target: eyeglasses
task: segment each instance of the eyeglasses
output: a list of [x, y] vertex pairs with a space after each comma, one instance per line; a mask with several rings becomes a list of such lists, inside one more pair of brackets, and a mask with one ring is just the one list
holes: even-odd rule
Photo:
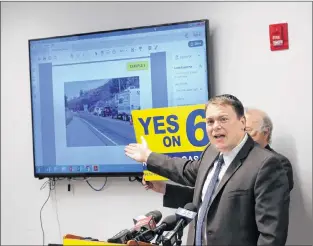
[[245, 132], [249, 133], [250, 136], [254, 136], [258, 131], [258, 130], [250, 128], [251, 127], [246, 127], [245, 130]]
[[252, 128], [248, 127], [246, 127], [245, 130], [246, 132], [250, 133], [254, 130]]

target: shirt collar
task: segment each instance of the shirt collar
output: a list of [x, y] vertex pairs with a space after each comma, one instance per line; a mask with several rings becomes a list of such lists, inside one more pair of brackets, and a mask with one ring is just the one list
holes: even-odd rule
[[241, 149], [246, 142], [248, 138], [248, 137], [247, 133], [246, 133], [243, 138], [241, 142], [234, 148], [229, 152], [225, 153], [223, 153], [223, 155], [224, 161], [227, 166], [230, 165], [230, 164], [234, 159]]

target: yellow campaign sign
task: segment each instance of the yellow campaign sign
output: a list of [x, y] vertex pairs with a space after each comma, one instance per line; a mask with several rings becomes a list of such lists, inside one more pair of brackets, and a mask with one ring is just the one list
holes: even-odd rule
[[126, 244], [108, 243], [109, 242], [100, 241], [96, 241], [84, 240], [76, 239], [64, 238], [63, 240], [63, 244], [64, 246], [69, 245], [77, 246], [81, 245], [85, 245], [102, 246], [108, 245], [113, 246], [125, 246]]
[[[132, 118], [137, 142], [141, 143], [141, 136], [143, 136], [147, 142], [149, 149], [155, 152], [171, 154], [189, 152], [202, 151], [208, 143], [208, 138], [205, 129], [205, 117], [204, 104], [197, 104], [199, 105], [182, 106], [174, 107], [139, 110], [132, 111]], [[166, 180], [166, 178], [159, 176], [148, 171], [144, 171], [146, 181], [157, 180]]]
[[164, 181], [168, 180], [168, 179], [162, 176], [156, 174], [147, 170], [144, 170], [144, 179], [147, 181]]

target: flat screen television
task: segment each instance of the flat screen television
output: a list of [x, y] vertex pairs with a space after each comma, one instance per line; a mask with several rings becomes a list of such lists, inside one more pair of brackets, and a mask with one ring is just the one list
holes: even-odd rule
[[142, 164], [133, 161], [124, 154], [124, 147], [128, 144], [136, 141], [134, 130], [130, 120], [131, 111], [137, 109], [146, 109], [198, 104], [205, 103], [209, 98], [208, 53], [208, 19], [115, 30], [36, 39], [29, 40], [30, 83], [31, 92], [34, 174], [36, 178], [81, 176], [85, 177], [98, 176], [135, 176], [143, 173]]

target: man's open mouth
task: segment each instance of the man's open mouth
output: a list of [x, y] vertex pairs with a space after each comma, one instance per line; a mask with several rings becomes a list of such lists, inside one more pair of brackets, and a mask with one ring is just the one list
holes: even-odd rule
[[221, 139], [225, 137], [225, 135], [221, 134], [217, 135], [214, 135], [214, 138], [217, 139]]

